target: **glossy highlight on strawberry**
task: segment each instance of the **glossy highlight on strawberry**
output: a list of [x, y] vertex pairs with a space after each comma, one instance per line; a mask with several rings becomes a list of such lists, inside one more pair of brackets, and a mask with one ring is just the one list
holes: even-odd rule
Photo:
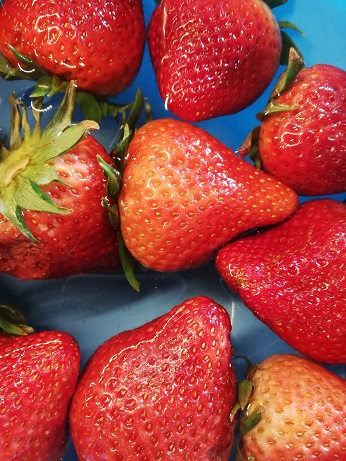
[[328, 64], [316, 64], [310, 67], [302, 68], [287, 90], [275, 97], [272, 102], [278, 106], [289, 107], [289, 110], [276, 111], [265, 116], [260, 129], [258, 147], [261, 166], [265, 171], [291, 187], [300, 195], [312, 196], [342, 193], [346, 191], [346, 72], [342, 69]]
[[85, 120], [77, 124], [71, 124], [76, 89], [72, 81], [61, 103], [44, 129], [40, 128], [41, 100], [35, 100], [33, 106], [37, 122], [34, 127], [29, 127], [27, 120], [27, 108], [21, 101], [11, 98], [12, 108], [16, 116], [11, 119], [18, 122], [11, 127], [11, 142], [8, 148], [1, 146], [0, 173], [0, 271], [23, 280], [41, 279], [65, 277], [74, 274], [112, 271], [119, 266], [118, 248], [116, 234], [110, 220], [108, 207], [104, 203], [104, 199], [111, 207], [113, 203], [107, 192], [107, 179], [100, 161], [111, 163], [109, 156], [103, 146], [91, 136], [90, 131], [99, 127], [95, 122]]
[[265, 323], [279, 336], [299, 352], [317, 361], [332, 364], [344, 364], [346, 360], [346, 278], [345, 274], [346, 260], [346, 204], [330, 199], [315, 199], [302, 203], [294, 215], [283, 223], [248, 237], [237, 239], [220, 250], [216, 258], [216, 266], [220, 274], [230, 288], [240, 295], [245, 304], [259, 319]]
[[153, 12], [148, 28], [148, 42], [150, 54], [161, 96], [166, 106], [173, 114], [186, 121], [199, 121], [237, 112], [252, 104], [267, 88], [279, 67], [282, 42], [279, 26], [274, 15], [265, 2], [259, 0], [186, 0], [179, 2], [175, 0], [162, 0]]
[[189, 123], [171, 119], [158, 119], [144, 125], [136, 133], [129, 147], [119, 201], [120, 219], [122, 235], [127, 248], [140, 263], [154, 270], [169, 271], [195, 267], [209, 260], [218, 248], [246, 230], [275, 223], [283, 220], [294, 212], [298, 203], [297, 195], [289, 188], [238, 157], [234, 152], [204, 130]]
[[0, 52], [16, 66], [17, 62], [9, 46], [10, 45], [18, 52], [33, 61], [51, 75], [55, 75], [66, 81], [75, 80], [79, 88], [100, 96], [109, 97], [124, 91], [132, 82], [137, 74], [142, 61], [146, 34], [143, 9], [141, 0], [94, 0], [90, 2], [82, 2], [78, 0], [45, 1], [19, 0], [6, 0], [0, 9]]
[[80, 351], [77, 343], [68, 333], [53, 331], [45, 331], [22, 336], [15, 336], [4, 333], [0, 334], [0, 431], [1, 435], [0, 452], [0, 459], [6, 461], [15, 460], [60, 461], [65, 453], [65, 446], [67, 439], [67, 418], [69, 402], [75, 389], [79, 372], [80, 360]]
[[228, 461], [233, 443], [235, 421], [231, 422], [229, 416], [235, 402], [236, 382], [234, 370], [231, 365], [232, 349], [230, 338], [231, 325], [229, 316], [224, 308], [208, 297], [200, 296], [185, 301], [160, 317], [131, 331], [125, 331], [111, 338], [98, 348], [86, 365], [71, 404], [70, 417], [71, 434], [79, 459], [91, 461], [108, 460], [167, 460], [182, 461], [188, 459], [197, 459], [201, 461]]

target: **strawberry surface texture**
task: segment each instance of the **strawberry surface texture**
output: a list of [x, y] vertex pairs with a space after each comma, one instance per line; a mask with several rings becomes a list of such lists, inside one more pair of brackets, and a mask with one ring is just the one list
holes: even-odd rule
[[141, 0], [96, 0], [86, 3], [79, 0], [65, 0], [59, 1], [5, 0], [0, 10], [0, 21], [2, 25], [0, 32], [0, 52], [15, 65], [18, 63], [9, 45], [26, 57], [31, 59], [48, 73], [57, 76], [66, 81], [75, 80], [79, 88], [101, 96], [111, 96], [124, 91], [133, 81], [139, 70], [142, 60], [146, 34], [143, 9]]
[[148, 28], [148, 42], [150, 54], [160, 94], [167, 108], [179, 118], [189, 121], [199, 121], [237, 112], [252, 104], [265, 90], [273, 78], [279, 66], [282, 43], [279, 26], [270, 8], [261, 0], [186, 0], [179, 2], [172, 0], [162, 0], [153, 12]]
[[246, 306], [262, 321], [296, 350], [317, 361], [333, 364], [346, 364], [346, 279], [345, 275], [346, 259], [346, 204], [330, 199], [315, 199], [303, 203], [291, 218], [280, 224], [257, 234], [236, 240], [220, 250], [216, 258], [217, 269], [229, 287], [240, 295]]
[[306, 359], [295, 355], [285, 354], [271, 356], [252, 369], [248, 377], [252, 381], [253, 389], [244, 412], [243, 424], [246, 424], [254, 413], [260, 414], [260, 421], [247, 431], [246, 429], [241, 441], [242, 452], [244, 456], [238, 459], [262, 461], [286, 461], [299, 460], [308, 461], [315, 460], [321, 461], [344, 460], [346, 451], [346, 381], [315, 362]]
[[107, 192], [107, 180], [104, 167], [111, 159], [104, 148], [89, 132], [99, 127], [95, 122], [86, 120], [74, 125], [71, 120], [74, 108], [76, 90], [74, 82], [70, 82], [63, 100], [43, 130], [41, 126], [41, 115], [44, 111], [41, 99], [36, 99], [33, 108], [37, 122], [32, 129], [28, 126], [27, 119], [29, 115], [25, 105], [19, 100], [11, 99], [12, 121], [11, 140], [9, 149], [1, 145], [0, 178], [0, 271], [25, 280], [65, 277], [72, 274], [100, 272], [107, 272], [115, 269], [118, 263], [116, 235], [109, 216], [109, 208], [113, 203]]
[[25, 280], [65, 277], [69, 275], [79, 273], [108, 272], [117, 268], [119, 264], [115, 231], [109, 220], [107, 210], [102, 204], [102, 198], [106, 196], [105, 177], [97, 159], [98, 154], [107, 161], [108, 157], [106, 150], [90, 135], [60, 157], [54, 158], [54, 164], [58, 177], [62, 182], [53, 182], [43, 187], [44, 192], [57, 202], [60, 206], [72, 211], [64, 215], [58, 215], [31, 210], [24, 210], [23, 215], [29, 230], [35, 236], [36, 242], [28, 238], [10, 222], [0, 214], [0, 271]]
[[263, 169], [294, 189], [299, 195], [312, 196], [341, 193], [346, 191], [346, 74], [345, 70], [326, 64], [316, 64], [302, 69], [287, 90], [278, 95], [272, 102], [279, 106], [285, 107], [290, 109], [275, 112], [265, 116], [261, 126], [258, 145], [260, 162]]
[[86, 365], [71, 404], [70, 417], [71, 434], [79, 459], [91, 461], [108, 460], [170, 460], [179, 461], [190, 459], [228, 461], [234, 437], [234, 424], [229, 417], [236, 395], [236, 380], [234, 370], [231, 364], [232, 350], [230, 339], [231, 324], [229, 316], [224, 308], [209, 298], [202, 296], [188, 299], [162, 316], [142, 326], [130, 331], [125, 331], [111, 338], [98, 348]]
[[0, 458], [4, 461], [24, 460], [33, 461], [60, 461], [65, 452], [65, 446], [67, 438], [67, 418], [69, 402], [75, 389], [79, 372], [80, 360], [80, 351], [77, 342], [68, 333], [53, 331], [46, 331], [23, 336], [14, 336], [7, 334], [0, 334], [0, 431], [1, 435], [0, 452]]
[[172, 119], [159, 119], [148, 123], [139, 128], [129, 146], [119, 201], [121, 229], [125, 244], [134, 257], [143, 265], [155, 270], [169, 271], [195, 267], [209, 260], [218, 248], [239, 234], [251, 228], [272, 224], [283, 220], [294, 212], [298, 203], [298, 198], [294, 191], [236, 156], [234, 152], [204, 130], [189, 123]]

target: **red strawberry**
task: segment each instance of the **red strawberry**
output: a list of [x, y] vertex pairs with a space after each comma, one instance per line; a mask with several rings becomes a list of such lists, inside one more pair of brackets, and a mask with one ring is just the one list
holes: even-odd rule
[[[101, 203], [106, 194], [106, 179], [98, 159], [109, 160], [107, 153], [101, 145], [89, 135], [79, 142], [85, 131], [97, 127], [95, 123], [86, 121], [68, 128], [74, 105], [75, 88], [71, 84], [64, 100], [47, 127], [40, 133], [39, 124], [30, 132], [24, 117], [26, 111], [24, 106], [23, 122], [25, 129], [25, 138], [22, 142], [18, 126], [14, 128], [10, 151], [2, 147], [0, 164], [0, 271], [25, 279], [60, 277], [82, 272], [97, 272], [114, 270], [118, 263], [116, 235], [108, 217], [108, 208]], [[13, 105], [18, 117], [19, 113], [16, 100]]]
[[291, 346], [303, 354], [318, 361], [331, 364], [346, 363], [346, 278], [345, 274], [346, 260], [346, 204], [331, 199], [310, 200], [302, 204], [294, 215], [283, 223], [252, 236], [238, 239], [220, 250], [216, 258], [217, 269], [230, 288], [240, 295], [246, 306], [262, 321]]
[[297, 196], [293, 191], [236, 156], [234, 152], [203, 130], [186, 122], [169, 119], [160, 119], [148, 123], [138, 129], [129, 147], [119, 202], [121, 229], [125, 244], [134, 257], [144, 265], [155, 270], [168, 271], [194, 267], [205, 262], [214, 254], [215, 250], [243, 231], [259, 226], [271, 224], [283, 220], [293, 213], [297, 205]]
[[339, 68], [325, 64], [318, 64], [302, 69], [284, 91], [280, 91], [271, 98], [269, 110], [263, 118], [258, 137], [258, 155], [260, 164], [263, 170], [290, 186], [300, 195], [311, 195], [311, 196], [340, 193], [346, 191], [346, 72]]
[[248, 106], [262, 94], [273, 78], [279, 66], [282, 43], [279, 26], [270, 8], [262, 0], [184, 0], [180, 2], [173, 0], [162, 0], [154, 11], [148, 27], [148, 43], [151, 58], [161, 96], [167, 108], [183, 120], [198, 121], [237, 112]]
[[24, 56], [33, 60], [47, 72], [68, 81], [75, 80], [79, 88], [89, 91], [97, 95], [106, 96], [114, 95], [126, 89], [137, 75], [142, 59], [146, 35], [143, 10], [141, 0], [94, 0], [90, 2], [83, 2], [79, 0], [62, 0], [57, 2], [38, 0], [6, 0], [6, 4], [0, 10], [0, 52], [15, 65], [18, 65], [9, 45]]
[[321, 461], [344, 460], [346, 447], [346, 381], [315, 362], [294, 355], [284, 354], [269, 357], [251, 371], [248, 378], [252, 380], [253, 389], [241, 423], [241, 429], [243, 433], [241, 442], [243, 457], [237, 458], [243, 460], [270, 461], [286, 461], [299, 460], [306, 461], [317, 460]]
[[97, 461], [101, 459], [124, 460], [168, 460], [181, 461], [189, 459], [228, 461], [233, 441], [234, 424], [230, 420], [229, 416], [235, 401], [236, 386], [234, 369], [231, 365], [230, 318], [222, 307], [208, 297], [197, 297], [185, 301], [166, 314], [135, 330], [122, 332], [105, 342], [88, 361], [72, 401], [70, 413], [70, 425], [72, 438], [79, 460]]
[[60, 461], [64, 454], [67, 435], [67, 417], [69, 403], [76, 386], [80, 363], [80, 350], [75, 340], [68, 333], [53, 331], [46, 331], [23, 336], [16, 336], [4, 333], [0, 334], [0, 431], [1, 435], [0, 454], [0, 459], [5, 461], [20, 460], [51, 461]]

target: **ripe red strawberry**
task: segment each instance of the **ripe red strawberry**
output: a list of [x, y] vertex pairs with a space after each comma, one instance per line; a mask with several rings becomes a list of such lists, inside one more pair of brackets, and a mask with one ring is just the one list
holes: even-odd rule
[[346, 191], [346, 72], [339, 68], [325, 64], [317, 64], [302, 69], [290, 84], [287, 89], [271, 100], [271, 105], [281, 106], [283, 110], [271, 112], [264, 116], [259, 133], [258, 152], [260, 163], [263, 170], [290, 186], [300, 195], [320, 195], [340, 193]]
[[20, 460], [51, 461], [60, 461], [64, 454], [67, 435], [67, 419], [69, 403], [76, 386], [80, 363], [80, 350], [75, 340], [68, 333], [53, 331], [46, 331], [23, 336], [15, 336], [4, 333], [0, 335], [0, 431], [1, 435], [0, 454], [0, 459], [5, 461]]
[[80, 460], [120, 459], [163, 460], [182, 461], [188, 459], [228, 461], [233, 441], [234, 425], [228, 417], [235, 402], [236, 385], [234, 369], [231, 365], [230, 319], [223, 307], [206, 297], [196, 297], [185, 301], [166, 314], [134, 330], [122, 332], [105, 342], [89, 360], [83, 372], [72, 401], [70, 413], [71, 436]]
[[6, 0], [6, 4], [0, 9], [0, 52], [16, 66], [17, 62], [9, 46], [10, 45], [18, 52], [32, 60], [50, 74], [57, 75], [63, 80], [75, 80], [79, 88], [89, 91], [97, 95], [108, 96], [120, 93], [131, 84], [138, 72], [142, 59], [146, 34], [142, 4], [141, 0], [95, 0], [86, 3], [79, 0], [62, 0], [57, 2], [38, 0]]
[[254, 227], [271, 224], [283, 220], [293, 213], [297, 205], [297, 196], [293, 191], [236, 156], [234, 152], [203, 130], [186, 122], [169, 119], [160, 119], [148, 123], [138, 129], [129, 147], [119, 201], [121, 229], [125, 244], [134, 257], [143, 265], [155, 270], [168, 271], [194, 267], [207, 261], [214, 253], [216, 249], [242, 232]]
[[[25, 129], [25, 137], [23, 142], [18, 127], [14, 127], [10, 149], [2, 148], [0, 162], [0, 271], [24, 279], [32, 279], [60, 277], [83, 272], [91, 273], [114, 270], [118, 263], [116, 235], [108, 217], [108, 208], [102, 204], [103, 197], [107, 196], [106, 185], [107, 181], [98, 159], [109, 160], [107, 153], [101, 145], [89, 135], [78, 142], [86, 130], [98, 127], [95, 123], [86, 121], [68, 128], [74, 105], [75, 88], [71, 84], [62, 104], [42, 133], [39, 130], [39, 122], [30, 133], [24, 116], [27, 111], [24, 107], [23, 122]], [[13, 105], [18, 118], [19, 113], [16, 100]]]
[[[299, 460], [306, 461], [317, 460], [321, 461], [344, 460], [346, 447], [346, 381], [315, 362], [291, 354], [283, 354], [269, 357], [251, 371], [248, 378], [252, 380], [253, 389], [241, 423], [241, 429], [244, 433], [241, 442], [243, 457], [238, 459], [262, 461], [286, 461]], [[253, 426], [252, 419], [255, 423], [259, 419], [258, 423]]]
[[279, 66], [282, 42], [279, 26], [270, 8], [261, 0], [186, 0], [179, 2], [172, 0], [162, 0], [154, 11], [148, 27], [148, 43], [151, 58], [161, 96], [169, 110], [182, 119], [190, 121], [199, 121], [240, 111], [256, 100], [265, 90], [273, 78]]
[[331, 364], [346, 363], [346, 278], [345, 274], [346, 260], [346, 204], [331, 199], [310, 200], [302, 204], [294, 215], [283, 223], [252, 236], [238, 239], [220, 250], [216, 258], [216, 266], [219, 272], [230, 288], [240, 295], [246, 306], [262, 321], [291, 346], [303, 354], [315, 360]]

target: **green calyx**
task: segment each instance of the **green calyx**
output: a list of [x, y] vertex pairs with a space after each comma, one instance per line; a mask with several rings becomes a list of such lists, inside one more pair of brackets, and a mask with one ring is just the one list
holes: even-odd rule
[[32, 130], [28, 120], [27, 107], [12, 94], [9, 99], [11, 106], [11, 129], [9, 150], [4, 145], [0, 148], [0, 213], [27, 237], [36, 241], [26, 224], [23, 217], [23, 210], [31, 210], [61, 214], [68, 214], [71, 210], [59, 207], [48, 195], [43, 192], [42, 187], [54, 181], [59, 181], [55, 168], [51, 161], [56, 157], [66, 152], [74, 146], [87, 132], [99, 128], [96, 122], [85, 120], [77, 124], [72, 124], [72, 116], [74, 110], [76, 89], [73, 81], [68, 86], [64, 97], [59, 107], [46, 127], [41, 131], [41, 118], [43, 111], [43, 98], [36, 98], [32, 104], [32, 111], [36, 122]]
[[[256, 114], [256, 118], [261, 122], [267, 117], [279, 113], [298, 109], [299, 105], [285, 105], [278, 102], [277, 99], [280, 95], [290, 89], [296, 77], [305, 64], [298, 52], [294, 48], [290, 48], [288, 67], [280, 76], [271, 94], [265, 107], [262, 112]], [[238, 150], [239, 155], [244, 158], [248, 155], [258, 169], [261, 169], [261, 164], [258, 145], [260, 134], [261, 126], [256, 126], [248, 135], [241, 146]]]

